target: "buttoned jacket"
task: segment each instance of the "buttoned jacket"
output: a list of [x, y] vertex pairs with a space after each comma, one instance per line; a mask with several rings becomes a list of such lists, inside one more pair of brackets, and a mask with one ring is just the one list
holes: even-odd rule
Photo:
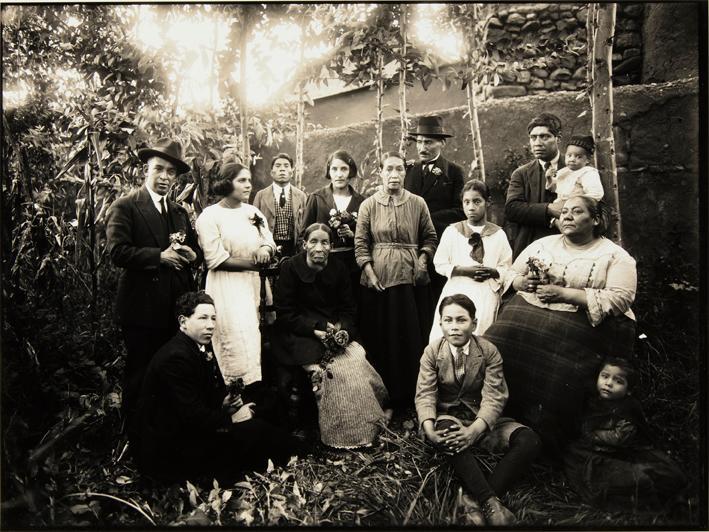
[[462, 167], [455, 163], [447, 160], [443, 156], [439, 156], [434, 162], [434, 167], [429, 171], [423, 170], [423, 163], [418, 161], [407, 168], [405, 180], [405, 189], [424, 198], [428, 207], [437, 234], [439, 238], [446, 227], [452, 223], [465, 219], [465, 215], [462, 209], [460, 197], [464, 182], [464, 172]]
[[[186, 210], [178, 204], [168, 200], [167, 205], [169, 223], [167, 228], [147, 189], [143, 187], [115, 201], [109, 210], [106, 233], [108, 250], [113, 263], [123, 269], [119, 280], [116, 302], [116, 312], [120, 323], [138, 325], [145, 327], [168, 328], [175, 323], [174, 310], [176, 299], [181, 295], [196, 288], [193, 272], [203, 260], [196, 233], [193, 228]], [[179, 270], [160, 264], [160, 253], [170, 245], [169, 235], [180, 231], [186, 235], [184, 243], [197, 254], [197, 260]]]
[[421, 358], [415, 398], [415, 405], [420, 425], [428, 419], [435, 419], [438, 415], [445, 414], [463, 407], [469, 411], [471, 419], [482, 418], [489, 428], [493, 427], [504, 407], [509, 394], [502, 367], [502, 358], [497, 348], [490, 342], [483, 338], [473, 336], [471, 340], [469, 353], [465, 357], [465, 374], [461, 384], [455, 380], [453, 358], [448, 341], [442, 338], [431, 343], [425, 348]]
[[[544, 201], [544, 185], [545, 179], [539, 160], [535, 159], [516, 169], [512, 174], [508, 188], [505, 205], [505, 221], [504, 228], [510, 242], [513, 252], [513, 258], [517, 257], [529, 244], [538, 239], [551, 234], [557, 234], [558, 230], [550, 225], [551, 218], [547, 213], [547, 207], [550, 203]], [[564, 166], [564, 158], [560, 155], [557, 166], [557, 170]]]

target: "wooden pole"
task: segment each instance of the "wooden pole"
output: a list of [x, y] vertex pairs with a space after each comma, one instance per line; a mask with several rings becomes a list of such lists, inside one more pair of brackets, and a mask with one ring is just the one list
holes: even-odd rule
[[240, 53], [239, 57], [240, 69], [239, 96], [240, 136], [242, 152], [242, 162], [249, 169], [251, 165], [251, 161], [249, 140], [248, 133], [247, 83], [247, 57], [248, 37], [249, 23], [248, 19], [249, 11], [249, 6], [242, 6], [240, 9]]
[[602, 4], [589, 4], [589, 19], [592, 25], [587, 29], [591, 68], [591, 82], [589, 93], [592, 116], [592, 132], [596, 147], [595, 156], [595, 163], [605, 191], [604, 198], [615, 213], [611, 224], [609, 236], [621, 246], [621, 221], [613, 129], [613, 103], [612, 68], [613, 37], [616, 19], [616, 3], [604, 3]]
[[[301, 81], [298, 85], [297, 120], [296, 125], [296, 147], [295, 170], [295, 183], [298, 188], [302, 188], [302, 181], [304, 170], [303, 150], [305, 129], [304, 111], [305, 107], [304, 96], [304, 88], [305, 82]], [[299, 65], [302, 67], [304, 59], [305, 37], [305, 30], [303, 29], [300, 42]]]
[[399, 150], [400, 154], [405, 154], [409, 127], [408, 124], [406, 96], [406, 61], [405, 57], [407, 52], [407, 26], [408, 8], [407, 4], [400, 4], [400, 24], [401, 48], [401, 56], [399, 74], [399, 105], [401, 128], [401, 132]]
[[377, 98], [376, 96], [377, 108], [376, 135], [376, 159], [378, 165], [380, 161], [383, 153], [383, 103], [384, 81], [383, 77], [384, 59], [383, 51], [378, 51], [378, 63], [376, 87], [377, 91]]

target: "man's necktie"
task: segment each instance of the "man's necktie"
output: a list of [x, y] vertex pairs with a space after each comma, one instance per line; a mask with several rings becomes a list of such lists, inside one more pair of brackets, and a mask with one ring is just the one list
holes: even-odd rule
[[161, 215], [166, 224], [167, 224], [168, 220], [168, 215], [165, 200], [164, 196], [163, 198], [162, 196], [160, 200], [161, 210]]
[[454, 366], [455, 376], [458, 381], [462, 383], [465, 373], [465, 355], [463, 347], [456, 347], [456, 357], [454, 357]]
[[286, 200], [285, 189], [283, 189], [282, 188], [281, 193], [279, 200], [279, 205], [282, 209], [283, 208], [286, 206]]
[[543, 172], [545, 179], [545, 189], [550, 191], [553, 184], [553, 172], [550, 172], [551, 162], [549, 161], [543, 161], [542, 164]]

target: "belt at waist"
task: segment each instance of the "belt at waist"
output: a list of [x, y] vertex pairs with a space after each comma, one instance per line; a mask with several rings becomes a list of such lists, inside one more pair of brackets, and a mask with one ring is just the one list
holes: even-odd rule
[[381, 248], [408, 249], [412, 249], [416, 250], [419, 248], [418, 244], [398, 243], [374, 243], [373, 248]]

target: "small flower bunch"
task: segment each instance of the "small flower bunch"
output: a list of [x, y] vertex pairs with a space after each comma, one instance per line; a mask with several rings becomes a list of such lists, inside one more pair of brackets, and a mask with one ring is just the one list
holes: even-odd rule
[[431, 173], [437, 177], [440, 177], [442, 174], [443, 176], [443, 171], [438, 167], [434, 166], [431, 170]]
[[340, 225], [356, 222], [357, 218], [357, 212], [350, 213], [346, 210], [342, 211], [337, 211], [339, 210], [333, 208], [329, 212], [330, 218], [328, 222], [329, 226], [336, 230]]
[[180, 250], [186, 238], [186, 233], [180, 230], [180, 231], [173, 233], [169, 234], [169, 241], [173, 250], [177, 251]]
[[244, 380], [240, 377], [231, 381], [226, 387], [227, 392], [230, 396], [235, 397], [239, 397], [245, 388]]
[[256, 213], [254, 213], [249, 219], [249, 220], [253, 226], [254, 225], [257, 229], [259, 233], [260, 236], [261, 233], [261, 228], [265, 226], [265, 222], [264, 218], [260, 216]]
[[527, 261], [527, 265], [531, 273], [535, 276], [542, 282], [547, 282], [549, 279], [549, 266], [542, 260], [536, 257], [532, 256]]
[[326, 331], [326, 336], [320, 340], [325, 348], [325, 354], [319, 359], [319, 365], [327, 375], [328, 378], [332, 379], [333, 375], [328, 366], [333, 360], [335, 356], [343, 352], [345, 348], [350, 342], [349, 334], [346, 330], [330, 328]]

